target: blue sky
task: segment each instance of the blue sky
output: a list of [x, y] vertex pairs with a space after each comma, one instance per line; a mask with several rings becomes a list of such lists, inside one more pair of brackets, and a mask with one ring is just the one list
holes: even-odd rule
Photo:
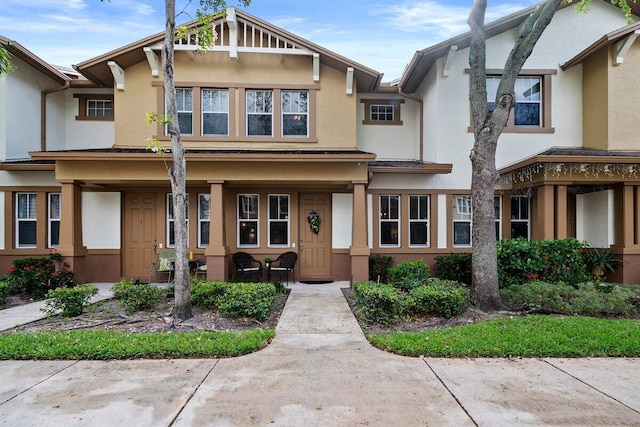
[[[246, 12], [385, 74], [385, 82], [401, 76], [402, 71], [415, 52], [468, 30], [466, 21], [473, 0], [461, 0], [383, 1], [373, 0], [253, 0]], [[70, 66], [164, 30], [164, 0], [34, 0], [4, 0], [0, 13], [0, 35], [15, 40], [46, 61], [55, 65]], [[539, 2], [539, 0], [489, 0], [487, 23]], [[185, 0], [176, 0], [178, 10], [194, 11], [194, 6]], [[178, 23], [192, 20], [191, 16], [184, 14], [178, 17]], [[228, 0], [228, 5], [237, 5], [236, 0]]]

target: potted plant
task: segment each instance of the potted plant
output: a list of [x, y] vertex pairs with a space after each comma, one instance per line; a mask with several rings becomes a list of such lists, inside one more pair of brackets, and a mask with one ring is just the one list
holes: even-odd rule
[[608, 249], [599, 249], [595, 248], [584, 253], [584, 260], [588, 270], [596, 277], [598, 281], [602, 281], [609, 273], [614, 273], [619, 263], [623, 263], [621, 259], [616, 258], [614, 254]]
[[273, 260], [269, 257], [265, 257], [264, 260], [265, 265], [268, 270], [270, 264], [272, 261]]

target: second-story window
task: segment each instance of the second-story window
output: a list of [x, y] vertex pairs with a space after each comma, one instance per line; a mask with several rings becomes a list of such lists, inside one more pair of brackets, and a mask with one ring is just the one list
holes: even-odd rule
[[[516, 99], [516, 105], [513, 111], [513, 121], [514, 126], [529, 126], [540, 127], [542, 123], [542, 81], [541, 77], [535, 76], [522, 76], [517, 78], [514, 88]], [[489, 76], [487, 79], [487, 99], [490, 111], [494, 108], [496, 95], [501, 78], [497, 76]]]
[[282, 136], [308, 136], [308, 91], [288, 91], [282, 91]]
[[392, 99], [365, 99], [360, 100], [364, 105], [364, 119], [362, 123], [366, 125], [402, 125], [403, 123], [401, 119], [401, 106], [404, 102], [404, 100]]
[[273, 136], [273, 91], [269, 90], [246, 90], [247, 136]]
[[87, 99], [86, 104], [86, 117], [113, 117], [112, 108], [112, 101], [104, 99]]
[[202, 89], [202, 135], [228, 136], [229, 132], [229, 91], [220, 89]]
[[192, 135], [193, 131], [193, 90], [190, 88], [176, 88], [178, 121], [181, 135]]

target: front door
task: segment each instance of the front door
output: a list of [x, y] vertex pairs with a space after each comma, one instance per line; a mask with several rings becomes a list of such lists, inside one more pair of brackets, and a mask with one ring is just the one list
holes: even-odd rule
[[156, 260], [154, 249], [156, 226], [156, 194], [144, 192], [125, 193], [124, 214], [124, 252], [123, 267], [125, 279], [133, 279], [148, 280], [149, 275], [150, 263]]
[[[299, 221], [300, 227], [300, 249], [299, 274], [300, 280], [331, 280], [331, 226], [332, 222], [331, 217], [331, 194], [319, 193], [300, 194], [300, 217]], [[311, 212], [317, 213], [320, 220], [320, 225], [317, 233], [311, 229], [308, 219]]]

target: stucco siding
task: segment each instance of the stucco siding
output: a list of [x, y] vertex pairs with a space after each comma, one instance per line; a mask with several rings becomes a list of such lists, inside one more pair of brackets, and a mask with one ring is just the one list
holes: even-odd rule
[[[62, 119], [65, 124], [66, 132], [63, 149], [67, 149], [71, 150], [78, 149], [111, 148], [114, 144], [114, 121], [89, 120], [76, 120], [76, 117], [79, 113], [79, 101], [75, 94], [113, 94], [113, 90], [109, 89], [98, 89], [88, 90], [83, 90], [65, 91], [65, 114]], [[140, 127], [146, 127], [144, 115], [136, 115]], [[113, 110], [119, 120], [118, 110]]]
[[5, 217], [5, 193], [0, 191], [0, 250], [5, 250], [5, 236], [6, 220], [11, 220], [6, 218]]
[[332, 241], [333, 249], [349, 249], [352, 243], [353, 206], [353, 198], [352, 194], [346, 194], [334, 193], [332, 196]]
[[83, 240], [87, 249], [121, 249], [121, 197], [120, 193], [112, 193], [82, 192], [82, 226]]
[[587, 194], [577, 195], [576, 200], [576, 239], [588, 242], [592, 247], [601, 248], [607, 248], [614, 243], [614, 190], [607, 190]]
[[[640, 141], [638, 137], [638, 112], [637, 108], [640, 97], [640, 54], [640, 41], [636, 40], [624, 58], [623, 64], [617, 66], [609, 64], [609, 112], [608, 116], [609, 122], [609, 150], [640, 150]], [[611, 51], [616, 47], [610, 46]], [[610, 57], [614, 56], [612, 51]]]

